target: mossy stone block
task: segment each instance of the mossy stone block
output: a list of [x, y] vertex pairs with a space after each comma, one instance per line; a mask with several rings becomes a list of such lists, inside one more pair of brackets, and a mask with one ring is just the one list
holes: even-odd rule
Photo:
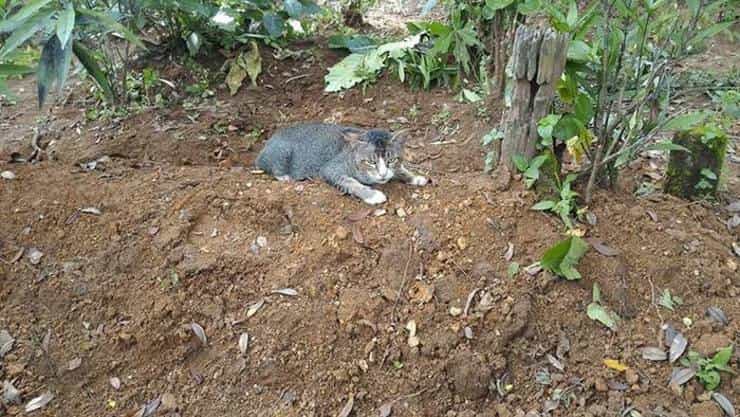
[[723, 169], [728, 143], [728, 137], [724, 132], [713, 126], [703, 126], [692, 130], [677, 133], [674, 137], [673, 143], [682, 146], [690, 151], [674, 150], [670, 152], [664, 187], [665, 192], [682, 198], [691, 199], [710, 197], [715, 196], [718, 188], [720, 176]]

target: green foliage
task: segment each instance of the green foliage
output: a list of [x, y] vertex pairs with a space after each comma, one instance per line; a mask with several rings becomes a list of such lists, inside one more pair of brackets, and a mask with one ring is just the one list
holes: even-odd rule
[[[182, 43], [192, 55], [198, 54], [204, 46], [229, 49], [251, 44], [256, 39], [277, 47], [289, 38], [305, 32], [307, 18], [318, 13], [322, 9], [312, 0], [286, 0], [282, 2], [259, 0], [245, 2], [240, 0], [199, 0], [177, 1], [153, 0], [132, 0], [124, 2], [112, 2], [97, 0], [71, 0], [67, 1], [31, 0], [11, 14], [0, 14], [0, 35], [8, 34], [0, 49], [0, 65], [6, 75], [0, 77], [0, 89], [7, 75], [15, 75], [28, 72], [11, 66], [14, 52], [23, 45], [41, 37], [41, 57], [37, 71], [39, 106], [43, 105], [48, 93], [55, 85], [60, 90], [67, 76], [72, 55], [76, 56], [108, 101], [117, 104], [127, 104], [133, 94], [128, 89], [133, 48], [145, 49], [145, 45], [137, 34], [150, 29], [172, 43]], [[125, 46], [114, 45], [110, 33], [124, 39]], [[248, 73], [254, 81], [256, 69], [253, 58]]]
[[556, 275], [569, 280], [576, 280], [581, 278], [580, 274], [575, 268], [582, 257], [587, 251], [589, 246], [584, 240], [576, 236], [571, 236], [561, 241], [546, 251], [540, 262], [543, 268]]
[[557, 184], [558, 190], [557, 200], [544, 200], [539, 202], [532, 207], [533, 210], [545, 211], [549, 211], [559, 216], [568, 229], [573, 229], [573, 224], [572, 215], [577, 209], [576, 198], [580, 195], [572, 189], [572, 183], [578, 177], [574, 174], [569, 174], [561, 183]]
[[592, 293], [592, 301], [587, 308], [587, 316], [592, 320], [597, 321], [613, 331], [617, 330], [617, 325], [621, 318], [613, 311], [601, 304], [601, 295], [599, 285], [594, 282]]
[[711, 359], [703, 357], [698, 353], [694, 351], [690, 351], [687, 358], [682, 359], [682, 364], [687, 367], [692, 366], [698, 368], [696, 375], [698, 379], [704, 386], [707, 390], [712, 391], [719, 387], [721, 380], [721, 372], [731, 373], [735, 376], [735, 372], [729, 367], [729, 362], [732, 356], [733, 346], [731, 345], [717, 351]]

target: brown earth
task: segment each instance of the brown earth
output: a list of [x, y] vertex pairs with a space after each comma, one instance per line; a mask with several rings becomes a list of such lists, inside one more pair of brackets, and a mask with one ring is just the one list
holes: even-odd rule
[[[599, 191], [591, 208], [598, 222], [580, 228], [620, 253], [607, 257], [592, 248], [578, 267], [585, 279], [572, 283], [543, 274], [507, 276], [506, 250], [513, 244], [512, 260], [527, 267], [563, 234], [560, 220], [529, 210], [536, 197], [517, 182], [502, 192], [482, 170], [483, 152], [477, 141], [496, 122], [477, 117], [475, 106], [457, 103], [448, 91], [413, 92], [390, 79], [340, 95], [323, 93], [323, 70], [338, 59], [332, 52], [314, 48], [318, 58], [310, 63], [268, 60], [261, 85], [230, 97], [223, 90], [194, 108], [177, 105], [118, 120], [87, 122], [83, 113], [89, 103], [82, 85], [73, 90], [65, 105], [54, 107], [51, 129], [41, 140], [47, 151], [41, 163], [7, 163], [13, 151], [27, 157], [36, 117], [29, 80], [20, 82], [22, 103], [2, 110], [1, 171], [11, 170], [17, 178], [0, 182], [0, 327], [16, 339], [14, 348], [0, 360], [0, 379], [14, 382], [25, 402], [48, 390], [56, 396], [37, 416], [132, 416], [149, 401], [162, 399], [156, 416], [336, 416], [351, 397], [355, 416], [372, 416], [391, 403], [393, 416], [521, 416], [557, 405], [552, 416], [615, 416], [633, 407], [645, 416], [710, 416], [719, 411], [695, 380], [679, 391], [668, 388], [672, 365], [641, 359], [642, 346], [662, 346], [661, 324], [669, 323], [705, 350], [740, 341], [740, 276], [732, 246], [738, 229], [727, 228], [727, 204], [738, 197], [737, 163], [729, 163], [728, 189], [720, 203], [688, 202], [657, 194], [641, 199], [631, 194], [637, 184], [660, 173], [664, 160], [643, 158], [625, 173], [617, 192]], [[319, 182], [280, 183], [250, 170], [258, 145], [253, 147], [252, 131], [263, 141], [278, 127], [305, 120], [326, 120], [368, 126], [412, 128], [409, 159], [434, 182], [424, 189], [392, 184], [381, 187], [390, 197], [381, 214]], [[603, 302], [623, 317], [615, 333], [586, 317], [593, 282], [602, 286]], [[719, 391], [739, 406], [740, 378], [724, 373]], [[672, 312], [654, 303], [665, 288], [685, 301]], [[731, 321], [725, 328], [712, 323], [704, 315], [709, 306], [720, 307]], [[617, 359], [631, 368], [623, 374], [605, 367], [603, 359]], [[407, 326], [415, 321], [419, 345], [410, 348]], [[199, 323], [208, 338], [204, 346], [190, 328]], [[237, 342], [243, 332], [249, 335], [248, 351], [242, 355]], [[21, 406], [6, 404], [0, 414], [22, 415]], [[547, 355], [559, 354], [562, 371], [551, 364]], [[274, 294], [273, 290], [295, 288], [297, 296]], [[247, 309], [262, 299], [263, 306], [250, 318]], [[93, 170], [79, 166], [103, 157]], [[550, 385], [538, 384], [536, 376], [549, 376]], [[37, 263], [31, 262], [34, 249], [44, 253]], [[120, 390], [111, 386], [111, 377], [120, 379]], [[740, 369], [736, 351], [730, 366]], [[545, 402], [560, 394], [561, 402]]]

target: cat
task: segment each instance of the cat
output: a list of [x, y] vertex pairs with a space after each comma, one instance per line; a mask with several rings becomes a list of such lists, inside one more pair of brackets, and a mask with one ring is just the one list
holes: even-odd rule
[[256, 167], [282, 181], [300, 180], [320, 178], [345, 193], [355, 196], [370, 205], [378, 205], [387, 201], [386, 194], [369, 186], [386, 183], [394, 178], [415, 186], [424, 186], [429, 182], [426, 177], [413, 173], [403, 165], [402, 155], [406, 138], [405, 132], [391, 133], [385, 130], [375, 129], [366, 130], [354, 127], [323, 123], [303, 123], [279, 130], [272, 135], [256, 159]]

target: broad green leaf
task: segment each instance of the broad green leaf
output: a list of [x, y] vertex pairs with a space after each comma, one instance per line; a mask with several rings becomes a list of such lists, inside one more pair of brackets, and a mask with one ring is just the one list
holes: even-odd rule
[[111, 15], [82, 7], [77, 9], [77, 13], [96, 21], [107, 30], [119, 33], [129, 42], [143, 49], [146, 49], [141, 39], [126, 27], [114, 19]]
[[693, 112], [675, 117], [671, 119], [663, 125], [663, 130], [668, 131], [684, 131], [690, 129], [704, 121], [709, 115], [705, 112], [698, 111], [700, 112]]
[[296, 19], [300, 18], [304, 14], [303, 9], [303, 5], [297, 0], [284, 0], [283, 4], [285, 9], [289, 16]]
[[70, 39], [75, 22], [75, 12], [71, 2], [59, 13], [58, 17], [56, 29], [56, 33], [61, 45], [67, 45], [69, 39]]
[[377, 47], [376, 41], [371, 37], [364, 35], [333, 35], [328, 40], [328, 47], [334, 49], [347, 49], [351, 52], [366, 52]]
[[588, 245], [582, 238], [575, 236], [571, 236], [566, 239], [558, 243], [546, 251], [541, 260], [541, 266], [551, 272], [566, 279], [571, 280], [581, 279], [581, 274], [574, 268], [588, 249]]
[[34, 35], [48, 24], [54, 12], [50, 10], [40, 11], [40, 12], [24, 22], [18, 28], [14, 30], [10, 37], [7, 38], [0, 52], [0, 60]]
[[257, 86], [257, 79], [262, 71], [262, 62], [260, 53], [258, 45], [255, 41], [250, 42], [251, 48], [249, 52], [244, 56], [244, 64], [253, 86]]
[[578, 9], [577, 4], [575, 0], [570, 0], [569, 5], [568, 13], [566, 18], [566, 22], [570, 29], [573, 30], [577, 22], [578, 16]]
[[556, 203], [553, 201], [548, 200], [544, 200], [537, 203], [533, 206], [532, 205], [532, 210], [544, 211], [552, 209], [555, 205]]
[[27, 20], [33, 16], [46, 5], [52, 1], [50, 0], [33, 0], [30, 1], [16, 13], [0, 23], [0, 33], [12, 32], [23, 25]]
[[646, 148], [648, 150], [674, 151], [690, 152], [690, 150], [680, 145], [674, 143], [669, 140], [664, 140], [666, 141], [661, 141], [651, 145]]
[[701, 42], [704, 40], [712, 37], [723, 31], [728, 29], [733, 26], [737, 22], [734, 20], [717, 23], [701, 31], [694, 36], [689, 42], [696, 44]]
[[15, 95], [9, 90], [7, 85], [4, 80], [0, 78], [0, 96], [2, 96], [8, 99], [9, 100], [16, 100], [17, 96]]
[[588, 125], [592, 118], [594, 114], [594, 104], [590, 96], [585, 93], [580, 92], [575, 96], [574, 111], [575, 116], [585, 125]]
[[359, 53], [353, 53], [344, 58], [344, 59], [330, 68], [328, 73], [325, 77], [326, 86], [324, 91], [331, 92], [336, 92], [350, 88], [367, 79], [357, 72], [363, 67], [364, 55]]
[[262, 23], [269, 35], [274, 38], [277, 38], [281, 36], [284, 30], [285, 23], [283, 18], [276, 14], [271, 12], [263, 14]]
[[701, 0], [686, 0], [687, 5], [693, 16], [697, 14]]
[[590, 319], [600, 322], [611, 330], [615, 331], [617, 327], [617, 318], [616, 314], [608, 310], [601, 305], [597, 303], [590, 303], [587, 308], [587, 314]]
[[517, 154], [512, 156], [512, 161], [516, 167], [519, 171], [524, 172], [528, 168], [529, 164], [526, 159], [521, 155]]
[[538, 121], [538, 125], [537, 130], [541, 138], [545, 139], [548, 143], [552, 144], [552, 131], [559, 121], [562, 115], [558, 114], [551, 114], [546, 116]]
[[585, 42], [581, 40], [572, 40], [569, 45], [567, 53], [567, 59], [579, 62], [590, 62], [595, 60], [591, 47]]
[[30, 73], [34, 71], [34, 69], [30, 67], [22, 65], [10, 64], [0, 63], [0, 77], [16, 76], [20, 75], [24, 75]]
[[301, 5], [302, 3], [303, 13], [305, 15], [312, 15], [320, 12], [321, 8], [317, 3], [312, 0], [300, 0]]
[[88, 73], [96, 82], [101, 89], [108, 100], [112, 100], [114, 96], [110, 81], [105, 73], [101, 68], [93, 54], [89, 49], [80, 42], [74, 42], [72, 49], [75, 55], [84, 67]]
[[717, 176], [714, 172], [709, 169], [705, 168], [702, 168], [700, 172], [701, 175], [706, 178], [712, 180], [717, 180]]
[[733, 350], [733, 345], [730, 345], [721, 349], [715, 354], [711, 360], [711, 363], [721, 369], [725, 368], [728, 364], [731, 358]]
[[503, 9], [514, 3], [514, 0], [486, 0], [485, 5], [490, 9], [494, 11], [498, 10]]

